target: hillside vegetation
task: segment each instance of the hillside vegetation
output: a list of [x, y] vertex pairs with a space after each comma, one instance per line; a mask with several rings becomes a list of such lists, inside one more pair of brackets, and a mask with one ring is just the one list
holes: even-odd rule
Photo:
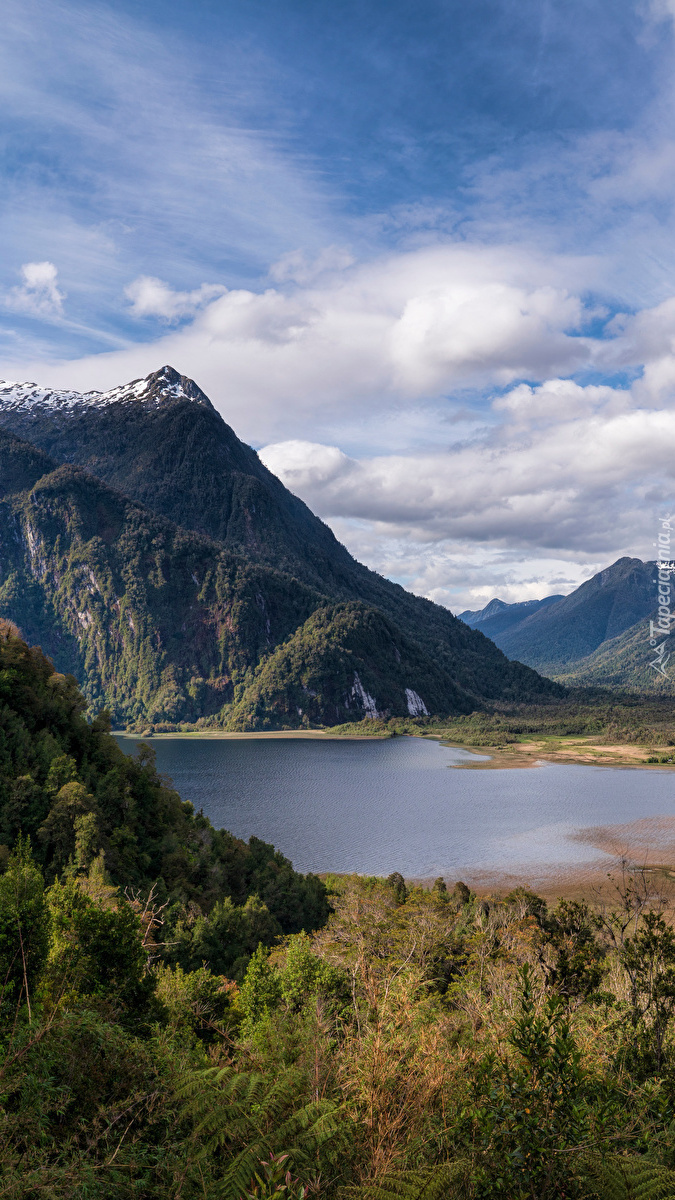
[[[657, 624], [659, 611], [655, 608], [645, 617], [619, 635], [602, 643], [592, 654], [569, 663], [565, 669], [556, 672], [556, 678], [561, 682], [572, 687], [592, 687], [666, 697], [675, 695], [675, 663], [668, 638], [664, 658], [658, 657], [649, 640], [650, 618]], [[660, 635], [656, 643], [662, 643], [665, 639]]]
[[552, 907], [522, 887], [502, 897], [477, 897], [462, 883], [415, 888], [394, 871], [387, 880], [355, 877], [319, 880], [297, 875], [283, 857], [255, 838], [247, 845], [212, 827], [157, 777], [147, 748], [134, 760], [123, 755], [100, 721], [88, 725], [76, 687], [4, 625], [0, 638], [0, 813], [5, 841], [0, 856], [0, 1191], [7, 1200], [308, 1200], [392, 1200], [393, 1196], [435, 1200], [664, 1200], [675, 1195], [675, 936], [660, 876], [621, 867], [594, 906], [565, 900]]
[[269, 944], [280, 933], [314, 928], [328, 915], [324, 888], [317, 878], [298, 876], [284, 857], [254, 837], [248, 845], [213, 827], [155, 773], [153, 751], [144, 745], [137, 760], [124, 755], [108, 732], [110, 726], [104, 714], [89, 725], [83, 716], [85, 704], [73, 678], [59, 674], [38, 648], [29, 649], [7, 622], [0, 624], [0, 859], [6, 864], [8, 851], [21, 835], [31, 840], [33, 855], [50, 882], [73, 862], [84, 872], [99, 863], [112, 884], [146, 891], [153, 885], [157, 897], [170, 903], [166, 915], [172, 924], [193, 928], [239, 906], [237, 921], [252, 924], [245, 938], [250, 954], [260, 938]]

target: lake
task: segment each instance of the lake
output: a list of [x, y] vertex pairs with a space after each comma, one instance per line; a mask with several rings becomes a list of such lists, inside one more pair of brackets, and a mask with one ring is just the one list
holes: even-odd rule
[[[301, 872], [355, 872], [384, 875], [397, 870], [407, 877], [488, 880], [511, 877], [533, 880], [573, 872], [606, 869], [620, 852], [655, 862], [675, 861], [675, 776], [672, 772], [544, 763], [538, 767], [482, 771], [453, 769], [454, 764], [479, 761], [467, 751], [419, 738], [402, 737], [389, 740], [195, 739], [166, 737], [152, 740], [159, 770], [171, 778], [180, 795], [205, 812], [214, 825], [247, 840], [253, 834], [277, 846]], [[135, 739], [119, 737], [120, 746], [131, 753]]]

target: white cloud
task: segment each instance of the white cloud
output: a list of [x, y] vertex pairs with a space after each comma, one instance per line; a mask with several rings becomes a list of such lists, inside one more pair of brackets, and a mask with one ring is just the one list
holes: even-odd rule
[[[455, 390], [506, 384], [515, 379], [567, 374], [593, 364], [607, 348], [601, 340], [578, 335], [578, 327], [587, 313], [579, 294], [591, 270], [588, 262], [536, 255], [519, 247], [446, 244], [381, 257], [328, 272], [306, 286], [277, 286], [258, 292], [238, 287], [205, 304], [190, 324], [150, 344], [49, 367], [50, 383], [102, 388], [155, 369], [158, 362], [172, 362], [181, 372], [194, 376], [245, 438], [256, 442], [305, 436], [308, 424], [319, 433], [380, 415], [433, 401]], [[175, 292], [165, 283], [137, 280], [131, 297], [141, 313], [155, 313], [169, 319], [204, 297], [204, 292]]]
[[603, 385], [582, 387], [571, 379], [549, 379], [539, 386], [520, 385], [495, 400], [492, 407], [495, 412], [506, 414], [511, 423], [523, 427], [558, 424], [563, 420], [588, 416], [600, 409], [607, 413], [616, 413], [632, 406], [631, 394], [628, 390], [618, 389]]
[[[358, 556], [410, 587], [454, 607], [484, 604], [491, 587], [510, 600], [569, 588], [603, 564], [624, 553], [650, 555], [654, 509], [675, 497], [675, 299], [615, 320], [598, 337], [583, 332], [598, 307], [583, 300], [594, 264], [581, 259], [545, 258], [523, 248], [462, 244], [427, 247], [356, 264], [335, 265], [303, 285], [296, 281], [259, 291], [232, 289], [206, 302], [187, 325], [149, 344], [49, 368], [31, 366], [23, 373], [52, 385], [104, 387], [147, 373], [166, 361], [197, 380], [239, 435], [256, 444], [267, 443], [260, 456], [285, 483], [331, 524]], [[171, 319], [203, 299], [203, 289], [182, 293], [162, 282], [145, 279], [132, 296], [141, 309]], [[583, 384], [568, 377], [579, 371], [621, 370], [633, 375], [645, 368], [632, 385]], [[381, 453], [384, 425], [395, 452]], [[398, 419], [403, 431], [397, 444], [393, 433]]]
[[259, 451], [262, 461], [326, 520], [357, 556], [421, 594], [454, 607], [479, 607], [497, 593], [505, 600], [521, 600], [569, 590], [602, 566], [626, 553], [648, 559], [652, 553], [656, 511], [670, 510], [675, 494], [675, 408], [645, 408], [631, 391], [596, 385], [583, 387], [569, 380], [551, 379], [536, 387], [519, 385], [492, 403], [497, 421], [469, 441], [431, 453], [350, 458], [337, 447], [296, 440], [271, 444]]
[[139, 317], [159, 317], [168, 322], [174, 322], [193, 315], [207, 304], [225, 293], [227, 289], [221, 285], [202, 284], [200, 288], [189, 291], [177, 291], [172, 289], [169, 284], [155, 277], [149, 276], [140, 276], [124, 289], [125, 295], [132, 303], [131, 310], [133, 315]]
[[610, 401], [569, 415], [562, 406], [540, 428], [503, 426], [468, 444], [437, 453], [380, 456], [355, 461], [332, 447], [297, 441], [269, 445], [259, 452], [263, 461], [322, 516], [381, 522], [402, 537], [412, 536], [434, 542], [449, 538], [525, 547], [545, 546], [558, 551], [610, 548], [617, 542], [617, 520], [627, 519], [632, 533], [636, 523], [621, 510], [635, 508], [634, 489], [660, 485], [675, 495], [675, 411], [621, 410], [626, 401]]
[[5, 298], [6, 306], [16, 311], [26, 313], [32, 316], [51, 319], [61, 317], [65, 295], [57, 286], [58, 272], [56, 267], [51, 261], [29, 262], [22, 265], [20, 272], [23, 281], [22, 285], [12, 288]]

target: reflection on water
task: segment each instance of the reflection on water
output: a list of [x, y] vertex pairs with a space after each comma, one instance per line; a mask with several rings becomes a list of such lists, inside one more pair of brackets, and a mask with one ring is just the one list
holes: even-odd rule
[[[408, 877], [476, 877], [504, 872], [532, 877], [609, 860], [624, 835], [609, 836], [606, 829], [656, 817], [667, 818], [657, 828], [675, 828], [675, 774], [577, 765], [543, 764], [537, 768], [461, 772], [448, 767], [472, 757], [467, 751], [416, 738], [371, 741], [275, 739], [230, 740], [154, 738], [158, 769], [170, 776], [182, 797], [202, 809], [216, 827], [223, 827], [244, 838], [254, 835], [274, 844], [301, 870], [387, 874], [396, 869]], [[133, 739], [118, 739], [125, 750], [133, 750]]]

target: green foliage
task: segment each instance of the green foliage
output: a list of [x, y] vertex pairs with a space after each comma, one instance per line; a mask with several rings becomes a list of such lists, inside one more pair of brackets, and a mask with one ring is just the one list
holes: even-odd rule
[[520, 739], [526, 740], [532, 734], [555, 738], [574, 736], [591, 736], [617, 743], [641, 743], [654, 746], [671, 744], [675, 739], [672, 702], [656, 696], [623, 694], [609, 700], [607, 691], [579, 690], [554, 704], [527, 704], [499, 705], [492, 713], [476, 711], [470, 715], [454, 717], [448, 722], [426, 722], [424, 728], [405, 728], [401, 722], [389, 721], [386, 727], [390, 732], [434, 733], [450, 742], [473, 746], [517, 746]]
[[0, 1022], [6, 1025], [14, 1019], [17, 1005], [25, 1004], [30, 1012], [31, 998], [35, 999], [35, 988], [46, 961], [49, 947], [50, 918], [45, 896], [42, 874], [33, 860], [29, 842], [19, 839], [0, 880]]
[[173, 967], [159, 963], [154, 970], [156, 985], [156, 996], [161, 1006], [169, 1027], [183, 1040], [200, 1038], [204, 1042], [211, 1043], [237, 1025], [237, 1016], [232, 1007], [234, 987], [230, 980], [212, 973], [208, 968], [202, 967], [189, 971], [183, 971], [180, 966]]
[[359, 1200], [462, 1200], [469, 1195], [469, 1165], [465, 1160], [429, 1170], [391, 1173], [377, 1182], [354, 1191]]
[[[21, 834], [32, 837], [35, 855], [51, 880], [71, 864], [76, 873], [87, 871], [95, 857], [102, 853], [112, 884], [147, 889], [161, 877], [164, 895], [173, 901], [169, 928], [192, 921], [203, 942], [193, 955], [188, 946], [186, 961], [199, 967], [204, 959], [213, 959], [215, 971], [233, 964], [224, 947], [230, 936], [225, 915], [247, 927], [236, 957], [243, 960], [261, 940], [270, 945], [279, 934], [318, 928], [329, 914], [325, 888], [317, 877], [296, 874], [287, 859], [259, 839], [252, 838], [247, 845], [223, 831], [217, 831], [177, 795], [156, 773], [152, 749], [142, 745], [136, 760], [124, 755], [107, 731], [107, 720], [88, 724], [82, 714], [84, 704], [73, 679], [59, 675], [41, 652], [13, 636], [0, 637], [0, 816], [5, 844], [11, 847]], [[207, 920], [216, 905], [222, 905], [209, 924]], [[246, 913], [239, 910], [250, 899]]]
[[313, 951], [310, 939], [305, 932], [288, 938], [284, 961], [279, 973], [280, 989], [281, 997], [290, 1011], [300, 1011], [313, 997], [320, 993], [326, 996], [344, 996], [345, 982], [343, 974], [316, 955]]
[[675, 1017], [675, 934], [671, 926], [667, 925], [660, 913], [648, 911], [641, 915], [639, 926], [634, 936], [626, 938], [620, 950], [620, 961], [629, 979], [629, 1038], [630, 1054], [634, 1067], [639, 1062], [642, 1069], [650, 1073], [661, 1069], [667, 1032]]
[[608, 1155], [603, 1158], [590, 1158], [587, 1163], [585, 1172], [588, 1183], [599, 1200], [675, 1200], [675, 1172], [643, 1159], [633, 1157], [614, 1155]]
[[615, 1097], [605, 1094], [601, 1083], [586, 1072], [568, 1020], [563, 1017], [559, 999], [554, 995], [547, 1000], [541, 1013], [537, 1012], [531, 973], [526, 966], [522, 971], [521, 1007], [508, 1039], [515, 1058], [486, 1055], [476, 1066], [473, 1101], [467, 1112], [467, 1120], [471, 1123], [476, 1153], [475, 1188], [477, 1197], [500, 1197], [536, 1196], [538, 1200], [556, 1200], [561, 1196], [581, 1196], [585, 1193], [579, 1166], [581, 1148], [602, 1143]]
[[[580, 1171], [581, 1194], [591, 1200], [675, 1200], [675, 1173], [645, 1160], [616, 1155], [601, 1157], [592, 1157], [584, 1161]], [[360, 1189], [355, 1193], [360, 1200], [454, 1200], [467, 1200], [473, 1195], [466, 1162], [462, 1161], [428, 1171], [408, 1172], [388, 1175], [377, 1183]], [[566, 1188], [559, 1193], [560, 1197], [570, 1195]], [[535, 1193], [526, 1191], [520, 1194], [529, 1196]]]
[[308, 1188], [297, 1180], [292, 1178], [291, 1172], [287, 1167], [288, 1155], [282, 1154], [277, 1155], [271, 1154], [267, 1160], [261, 1160], [260, 1167], [255, 1173], [246, 1195], [247, 1200], [274, 1200], [278, 1197], [289, 1199], [294, 1196], [299, 1200], [305, 1200], [308, 1194]]
[[156, 980], [146, 971], [147, 957], [143, 947], [139, 919], [129, 904], [123, 900], [117, 900], [114, 906], [104, 907], [87, 896], [77, 880], [69, 878], [63, 884], [56, 880], [48, 894], [53, 933], [53, 973], [66, 983], [69, 996], [76, 1001], [103, 1001], [123, 1026], [146, 1026], [157, 1014], [153, 1001]]
[[402, 904], [406, 901], [408, 893], [403, 876], [398, 872], [394, 872], [387, 877], [387, 883], [391, 888], [397, 904]]
[[239, 1005], [243, 1015], [243, 1032], [251, 1034], [259, 1022], [275, 1009], [282, 996], [282, 985], [279, 973], [269, 962], [269, 956], [261, 944], [251, 957], [240, 992]]
[[310, 1175], [318, 1152], [342, 1132], [339, 1109], [331, 1102], [317, 1101], [302, 1104], [300, 1081], [295, 1073], [288, 1071], [272, 1082], [256, 1074], [237, 1072], [231, 1067], [209, 1069], [189, 1075], [178, 1090], [183, 1100], [182, 1118], [192, 1124], [199, 1157], [222, 1156], [223, 1164], [213, 1194], [228, 1200], [239, 1200], [254, 1180], [261, 1161], [282, 1154], [288, 1159], [289, 1169]]
[[554, 910], [547, 914], [540, 911], [538, 915], [544, 935], [546, 951], [540, 958], [549, 986], [569, 1004], [589, 999], [597, 993], [603, 976], [605, 953], [597, 938], [600, 921], [585, 902], [561, 900]]
[[235, 905], [229, 897], [217, 903], [207, 915], [201, 914], [196, 917], [189, 913], [179, 919], [173, 929], [171, 922], [167, 922], [167, 931], [173, 943], [168, 952], [168, 957], [190, 971], [205, 963], [217, 974], [227, 974], [235, 978], [241, 978], [251, 956], [260, 943], [271, 946], [282, 934], [282, 927], [255, 893], [247, 899], [244, 905]]

